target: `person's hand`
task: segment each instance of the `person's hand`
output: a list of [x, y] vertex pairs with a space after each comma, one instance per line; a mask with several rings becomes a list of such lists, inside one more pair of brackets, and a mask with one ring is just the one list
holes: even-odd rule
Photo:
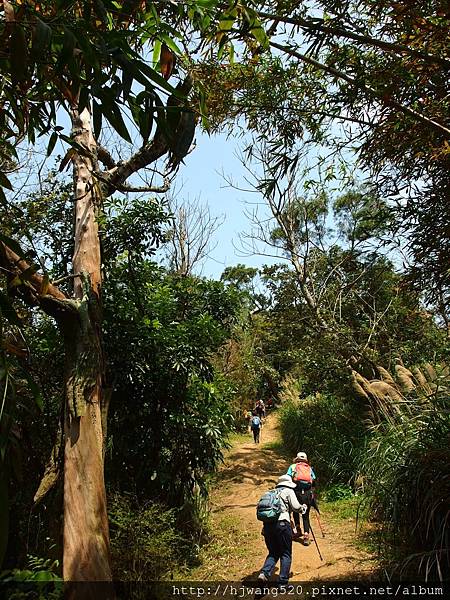
[[303, 516], [307, 511], [307, 506], [308, 505], [305, 504], [301, 505], [301, 509], [300, 512]]

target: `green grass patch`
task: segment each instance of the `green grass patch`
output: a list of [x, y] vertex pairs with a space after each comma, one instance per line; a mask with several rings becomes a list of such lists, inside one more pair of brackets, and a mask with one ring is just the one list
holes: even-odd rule
[[286, 448], [282, 442], [277, 440], [278, 441], [273, 441], [264, 443], [264, 440], [261, 446], [261, 449], [275, 452], [278, 455], [289, 460], [290, 455], [287, 451]]
[[344, 498], [333, 501], [322, 500], [319, 505], [319, 506], [328, 517], [334, 520], [345, 520], [352, 519], [365, 520], [367, 516], [367, 511], [365, 506], [364, 497], [352, 495], [352, 497]]
[[379, 554], [380, 546], [380, 528], [378, 524], [370, 520], [370, 514], [367, 499], [362, 495], [353, 495], [350, 497], [343, 498], [333, 501], [321, 500], [319, 506], [324, 518], [324, 522], [337, 523], [346, 523], [346, 526], [353, 535], [352, 545], [358, 549], [373, 555]]
[[189, 579], [198, 580], [207, 579], [213, 576], [220, 578], [227, 576], [227, 565], [239, 560], [245, 561], [248, 554], [248, 549], [252, 537], [251, 533], [243, 529], [242, 522], [237, 516], [228, 514], [217, 515], [211, 520], [210, 539], [201, 549], [199, 555], [200, 566], [190, 571], [188, 575]]
[[227, 441], [230, 445], [240, 444], [249, 442], [253, 440], [251, 433], [245, 432], [233, 432], [228, 436]]

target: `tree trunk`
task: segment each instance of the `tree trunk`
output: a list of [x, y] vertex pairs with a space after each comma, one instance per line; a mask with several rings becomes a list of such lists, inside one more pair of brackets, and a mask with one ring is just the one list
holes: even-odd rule
[[[75, 242], [73, 262], [74, 282], [74, 301], [78, 314], [63, 326], [66, 350], [66, 396], [64, 434], [64, 529], [63, 576], [65, 581], [111, 581], [108, 522], [107, 518], [103, 455], [102, 409], [104, 382], [104, 364], [101, 334], [101, 255], [97, 216], [102, 201], [98, 183], [93, 174], [97, 166], [94, 161], [96, 144], [92, 134], [90, 112], [85, 108], [81, 114], [74, 108], [72, 114], [73, 140], [88, 150], [86, 154], [78, 152], [73, 156], [74, 172], [74, 230]], [[91, 594], [81, 594], [86, 598]]]

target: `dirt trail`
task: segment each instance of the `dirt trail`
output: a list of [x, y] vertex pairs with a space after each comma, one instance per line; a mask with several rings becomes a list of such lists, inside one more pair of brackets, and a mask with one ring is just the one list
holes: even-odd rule
[[[255, 509], [256, 503], [264, 492], [273, 487], [279, 475], [286, 472], [289, 462], [278, 450], [264, 446], [270, 442], [276, 442], [279, 437], [275, 413], [268, 417], [262, 431], [262, 438], [259, 447], [254, 444], [250, 434], [247, 441], [235, 443], [227, 455], [219, 476], [219, 480], [212, 494], [212, 521], [217, 531], [223, 537], [221, 549], [220, 539], [210, 550], [211, 556], [204, 556], [205, 567], [208, 563], [210, 568], [200, 568], [199, 575], [205, 579], [252, 580], [258, 574], [267, 553], [261, 531], [261, 524], [256, 520]], [[292, 578], [297, 581], [324, 580], [355, 580], [366, 577], [376, 567], [373, 556], [355, 546], [355, 519], [338, 520], [324, 512], [321, 519], [327, 537], [322, 538], [315, 514], [311, 509], [311, 523], [323, 557], [321, 562], [314, 541], [308, 548], [297, 542], [293, 544]], [[278, 576], [278, 568], [274, 576]]]

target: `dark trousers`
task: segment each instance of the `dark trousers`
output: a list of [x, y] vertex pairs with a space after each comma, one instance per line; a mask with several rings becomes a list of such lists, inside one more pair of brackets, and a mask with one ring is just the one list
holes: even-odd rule
[[260, 432], [260, 428], [259, 427], [257, 428], [252, 428], [252, 431], [255, 443], [259, 443]]
[[289, 579], [290, 570], [292, 561], [292, 530], [289, 521], [284, 520], [271, 523], [265, 523], [263, 532], [268, 552], [265, 562], [260, 572], [265, 574], [267, 578], [271, 578], [277, 562], [280, 560], [280, 569], [279, 582], [282, 584], [287, 584]]
[[[310, 510], [312, 502], [312, 490], [306, 490], [302, 489], [297, 486], [295, 493], [298, 500], [301, 504], [306, 504], [307, 508], [306, 514], [302, 515], [303, 525], [303, 532], [309, 534], [310, 530], [310, 523], [309, 518]], [[298, 530], [300, 525], [299, 513], [295, 512], [294, 511], [293, 516], [295, 524]]]

